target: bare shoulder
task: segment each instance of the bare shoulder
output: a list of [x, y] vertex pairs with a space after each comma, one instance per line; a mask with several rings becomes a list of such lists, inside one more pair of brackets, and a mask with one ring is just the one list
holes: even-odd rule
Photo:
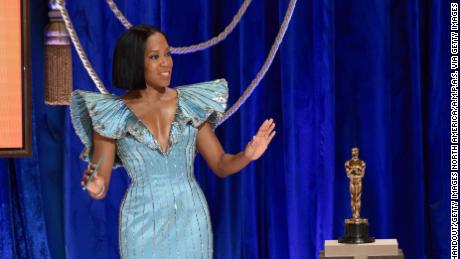
[[139, 95], [136, 93], [132, 91], [129, 91], [120, 96], [119, 97], [123, 102], [128, 103], [137, 102], [135, 101], [139, 99]]
[[169, 88], [166, 88], [165, 100], [176, 100], [174, 99], [178, 98], [178, 93], [176, 89], [168, 87]]

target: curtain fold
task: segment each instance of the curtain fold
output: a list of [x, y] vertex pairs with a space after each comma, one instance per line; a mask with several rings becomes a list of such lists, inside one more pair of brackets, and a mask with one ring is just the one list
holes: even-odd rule
[[[351, 158], [351, 148], [357, 146], [367, 165], [363, 186], [361, 215], [370, 221], [370, 234], [378, 238], [397, 238], [406, 258], [447, 258], [449, 254], [449, 117], [449, 6], [445, 1], [423, 0], [355, 0], [351, 1], [299, 0], [283, 43], [268, 73], [242, 108], [215, 131], [226, 151], [232, 153], [242, 150], [265, 118], [275, 118], [277, 134], [266, 153], [240, 173], [225, 179], [215, 177], [199, 155], [195, 164], [195, 173], [209, 204], [214, 235], [214, 258], [316, 258], [326, 239], [337, 239], [343, 235], [344, 219], [351, 217], [349, 182], [344, 169], [344, 162]], [[32, 0], [32, 82], [34, 110], [34, 154], [30, 159], [0, 159], [0, 254], [6, 258], [89, 258], [118, 258], [118, 210], [129, 180], [123, 168], [113, 171], [108, 197], [101, 201], [91, 200], [79, 185], [86, 164], [78, 159], [83, 146], [70, 125], [67, 108], [48, 107], [43, 104], [43, 28], [47, 19], [44, 1]], [[226, 77], [230, 88], [229, 105], [233, 104], [251, 82], [262, 65], [273, 43], [289, 2], [290, 1], [253, 1], [239, 24], [226, 40], [208, 50], [174, 57], [173, 86]], [[220, 33], [236, 13], [242, 1], [178, 0], [133, 1], [115, 0], [120, 9], [132, 24], [147, 23], [160, 27], [168, 37], [171, 46], [184, 46], [204, 41]], [[103, 1], [66, 1], [69, 12], [84, 49], [101, 79], [112, 93], [121, 94], [120, 90], [110, 87], [112, 57], [116, 39], [125, 29]], [[74, 88], [97, 91], [74, 51]]]

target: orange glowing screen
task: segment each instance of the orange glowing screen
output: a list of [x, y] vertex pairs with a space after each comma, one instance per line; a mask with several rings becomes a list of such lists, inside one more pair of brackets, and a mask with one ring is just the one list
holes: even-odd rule
[[21, 1], [15, 0], [1, 0], [0, 3], [0, 148], [23, 148], [22, 91], [22, 77], [21, 68], [22, 64], [21, 47]]

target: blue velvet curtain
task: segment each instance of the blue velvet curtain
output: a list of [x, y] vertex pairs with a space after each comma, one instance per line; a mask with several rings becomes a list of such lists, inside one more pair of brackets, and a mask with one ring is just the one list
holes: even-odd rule
[[[259, 87], [241, 109], [216, 131], [226, 151], [235, 153], [243, 148], [265, 118], [274, 117], [278, 132], [266, 154], [240, 173], [222, 180], [214, 176], [201, 158], [196, 161], [196, 175], [209, 203], [214, 232], [215, 258], [316, 258], [326, 239], [336, 239], [343, 234], [343, 220], [350, 216], [348, 182], [343, 163], [351, 157], [351, 147], [358, 146], [367, 165], [362, 201], [362, 215], [370, 220], [370, 233], [377, 238], [397, 238], [407, 258], [447, 258], [449, 254], [449, 101], [449, 1], [407, 0], [355, 0], [351, 1], [299, 0], [284, 41], [273, 64]], [[0, 218], [1, 232], [0, 253], [12, 258], [118, 258], [118, 209], [129, 180], [122, 168], [113, 172], [108, 197], [102, 201], [91, 200], [78, 185], [86, 164], [77, 158], [83, 147], [71, 127], [67, 107], [51, 107], [43, 105], [43, 28], [46, 21], [46, 1], [31, 0], [34, 114], [34, 154], [32, 158], [0, 160]], [[225, 77], [229, 82], [231, 106], [242, 93], [260, 68], [273, 42], [287, 8], [288, 0], [272, 1], [254, 0], [236, 29], [224, 42], [206, 51], [174, 57], [173, 86]], [[222, 31], [239, 8], [241, 1], [179, 0], [118, 1], [118, 6], [133, 24], [148, 23], [162, 28], [173, 46], [188, 45], [206, 40]], [[82, 44], [101, 79], [110, 87], [112, 55], [116, 38], [125, 30], [103, 1], [68, 1], [67, 5]], [[97, 91], [74, 52], [74, 88]], [[108, 87], [112, 93], [122, 94], [117, 90]]]

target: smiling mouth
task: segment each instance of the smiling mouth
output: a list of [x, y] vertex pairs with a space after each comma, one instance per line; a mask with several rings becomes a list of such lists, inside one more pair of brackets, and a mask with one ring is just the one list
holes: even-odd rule
[[170, 76], [170, 72], [161, 72], [160, 75], [165, 77], [169, 77]]

